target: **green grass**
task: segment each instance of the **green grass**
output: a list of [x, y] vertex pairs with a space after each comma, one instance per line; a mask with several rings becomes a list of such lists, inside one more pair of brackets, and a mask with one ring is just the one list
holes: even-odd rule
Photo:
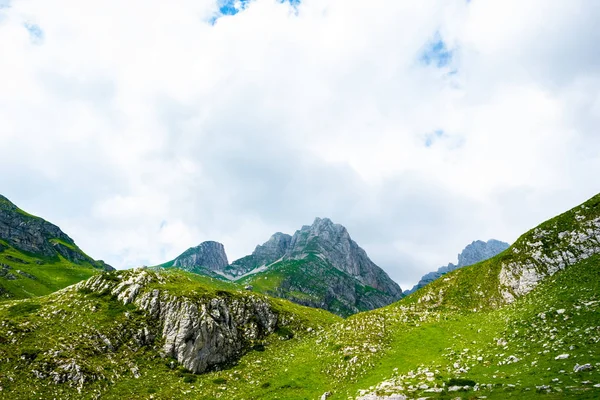
[[100, 271], [89, 263], [77, 264], [73, 263], [59, 256], [55, 259], [50, 259], [28, 254], [7, 246], [5, 250], [0, 253], [0, 263], [11, 266], [10, 273], [18, 279], [10, 280], [0, 277], [0, 301], [10, 299], [21, 299], [46, 295], [88, 278]]
[[[99, 395], [106, 399], [136, 398], [267, 399], [316, 399], [329, 390], [333, 400], [355, 398], [361, 393], [402, 393], [411, 398], [428, 397], [432, 399], [471, 399], [483, 396], [489, 399], [600, 399], [600, 389], [593, 386], [600, 383], [600, 255], [595, 255], [546, 277], [534, 291], [507, 305], [500, 293], [498, 273], [507, 261], [524, 262], [531, 260], [530, 242], [540, 239], [545, 253], [570, 249], [567, 240], [557, 240], [559, 232], [578, 230], [577, 217], [587, 221], [600, 217], [600, 196], [595, 197], [582, 205], [545, 223], [521, 237], [511, 249], [485, 262], [454, 271], [396, 303], [377, 310], [359, 313], [343, 320], [325, 311], [303, 307], [281, 299], [263, 297], [285, 322], [261, 343], [256, 343], [236, 362], [220, 370], [195, 376], [160, 354], [160, 340], [152, 345], [138, 345], [133, 337], [145, 327], [160, 331], [155, 321], [132, 305], [124, 305], [108, 293], [69, 289], [45, 297], [0, 303], [0, 385], [6, 398], [94, 398]], [[262, 295], [241, 289], [243, 284], [251, 282], [258, 291], [276, 290], [284, 281], [277, 281], [283, 274], [275, 267], [260, 279], [256, 276], [238, 285], [175, 270], [160, 272], [160, 278], [142, 290], [161, 290], [177, 299], [202, 302], [215, 297], [245, 298]], [[88, 380], [82, 383], [80, 394], [76, 384], [56, 383], [49, 377], [35, 377], [42, 371], [62, 373], [57, 360], [75, 361]], [[299, 288], [308, 283], [303, 264], [286, 263], [279, 266], [287, 274], [295, 274]], [[117, 282], [128, 277], [129, 271], [116, 271], [102, 275], [109, 281]], [[592, 370], [574, 373], [574, 365], [592, 364]], [[468, 390], [449, 392], [451, 385], [468, 385]], [[440, 393], [428, 393], [421, 385], [442, 389]], [[569, 354], [568, 359], [555, 359], [560, 354]]]
[[[155, 398], [252, 399], [315, 399], [326, 391], [333, 391], [333, 400], [355, 397], [361, 389], [376, 391], [376, 385], [385, 380], [399, 382], [406, 388], [420, 384], [446, 386], [463, 380], [492, 385], [492, 389], [452, 393], [402, 392], [415, 397], [450, 398], [484, 395], [491, 399], [519, 398], [598, 398], [600, 389], [581, 383], [587, 380], [600, 384], [599, 368], [579, 374], [572, 373], [574, 363], [600, 363], [600, 257], [595, 256], [551, 277], [535, 291], [508, 306], [476, 312], [446, 310], [442, 312], [407, 299], [382, 309], [358, 314], [342, 321], [322, 310], [311, 309], [278, 299], [269, 300], [278, 311], [294, 317], [299, 322], [291, 331], [281, 330], [264, 346], [250, 352], [229, 368], [196, 376], [177, 368], [170, 368], [156, 349], [132, 346], [125, 336], [112, 353], [100, 354], [94, 351], [93, 341], [81, 338], [84, 332], [100, 330], [107, 338], [119, 337], [119, 332], [133, 331], [150, 322], [131, 305], [124, 306], [109, 295], [70, 292], [0, 306], [0, 317], [5, 323], [0, 330], [0, 358], [12, 360], [0, 367], [0, 385], [16, 399], [25, 387], [43, 397], [80, 398], [76, 389], [64, 384], [56, 385], [31, 377], [32, 366], [52, 360], [46, 354], [50, 349], [64, 348], [66, 358], [84, 359], [89, 370], [104, 374], [105, 378], [86, 384], [84, 393], [101, 392], [103, 398], [123, 398], [137, 392], [143, 398], [151, 393]], [[186, 297], [223, 295], [240, 296], [255, 295], [210, 278], [196, 279], [193, 273], [167, 272], [162, 289]], [[1, 345], [9, 338], [8, 331], [17, 332], [18, 345]], [[553, 388], [550, 393], [539, 393], [535, 387], [547, 384]], [[135, 365], [142, 375], [137, 379], [133, 378], [130, 365]], [[520, 359], [515, 364], [503, 364], [511, 355]], [[425, 368], [433, 373], [433, 381], [427, 381], [424, 374]], [[568, 360], [554, 360], [561, 353], [570, 353]], [[454, 363], [470, 369], [464, 373], [457, 372]], [[504, 339], [507, 346], [498, 346], [498, 339]], [[538, 315], [546, 312], [545, 323]], [[310, 332], [302, 326], [313, 326]], [[561, 383], [551, 382], [558, 377]], [[116, 373], [120, 378], [109, 378]]]
[[[361, 284], [356, 279], [334, 267], [314, 254], [309, 254], [305, 258], [294, 260], [287, 260], [278, 262], [272, 265], [265, 271], [243, 278], [239, 283], [252, 285], [254, 291], [272, 296], [284, 298], [300, 304], [323, 308], [338, 315], [345, 317], [360, 311], [365, 311], [373, 308], [370, 302], [371, 298], [381, 299], [390, 297], [375, 289]], [[346, 287], [353, 290], [355, 301], [353, 302], [341, 295], [331, 297], [331, 286]]]

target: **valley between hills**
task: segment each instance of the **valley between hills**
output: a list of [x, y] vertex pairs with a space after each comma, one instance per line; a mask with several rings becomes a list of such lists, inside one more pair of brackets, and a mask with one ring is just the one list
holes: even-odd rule
[[0, 195], [0, 397], [10, 399], [346, 399], [371, 400], [436, 399], [596, 399], [600, 397], [600, 194], [524, 233], [512, 246], [495, 240], [473, 242], [458, 256], [458, 265], [452, 263], [424, 276], [414, 288], [403, 291], [358, 245], [343, 226], [321, 217], [292, 234], [276, 233], [250, 255], [230, 263], [222, 243], [205, 242], [160, 265], [118, 270], [85, 254], [70, 237], [53, 224], [24, 211]]

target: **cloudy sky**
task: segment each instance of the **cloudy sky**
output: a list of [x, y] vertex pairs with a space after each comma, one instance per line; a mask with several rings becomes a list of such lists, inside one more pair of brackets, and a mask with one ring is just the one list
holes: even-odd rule
[[495, 238], [511, 242], [528, 229], [600, 192], [600, 2], [595, 0], [428, 0], [410, 1], [388, 0], [254, 0], [238, 2], [207, 0], [158, 1], [154, 0], [0, 0], [0, 181], [0, 192], [24, 209], [58, 224], [89, 254], [120, 268], [161, 263], [206, 239], [224, 242], [230, 261], [247, 254], [276, 231], [291, 233], [321, 215], [346, 226], [355, 240], [406, 290], [424, 273], [456, 259], [456, 253], [473, 240]]

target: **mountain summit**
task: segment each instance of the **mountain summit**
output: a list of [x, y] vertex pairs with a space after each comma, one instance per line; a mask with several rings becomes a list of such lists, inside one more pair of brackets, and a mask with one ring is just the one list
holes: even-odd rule
[[383, 270], [370, 260], [365, 251], [352, 239], [344, 226], [333, 223], [329, 218], [316, 218], [312, 224], [303, 226], [291, 236], [280, 232], [273, 234], [266, 243], [257, 246], [252, 254], [241, 258], [227, 265], [227, 259], [223, 246], [216, 242], [205, 242], [198, 246], [189, 249], [174, 260], [160, 266], [167, 268], [173, 267], [212, 277], [239, 282], [260, 292], [274, 296], [285, 298], [300, 304], [325, 309], [344, 316], [384, 306], [402, 298], [402, 290]]
[[366, 253], [356, 242], [352, 240], [346, 228], [339, 224], [334, 224], [329, 218], [316, 218], [312, 225], [303, 227], [294, 234], [285, 258], [289, 260], [306, 258], [309, 254], [318, 254], [335, 268], [355, 278], [363, 284], [394, 296], [398, 296], [402, 293], [399, 287], [385, 272], [369, 259]]
[[197, 246], [190, 248], [173, 260], [161, 265], [163, 268], [174, 267], [191, 272], [213, 276], [224, 270], [228, 265], [228, 261], [223, 244], [213, 241], [206, 241]]
[[486, 242], [480, 240], [474, 241], [470, 244], [466, 246], [460, 254], [458, 254], [458, 264], [449, 263], [447, 266], [440, 267], [437, 271], [430, 272], [424, 275], [416, 285], [412, 289], [404, 291], [404, 295], [410, 294], [439, 278], [447, 273], [459, 268], [471, 265], [488, 259], [496, 255], [509, 248], [509, 244], [495, 239], [491, 239]]
[[333, 223], [329, 218], [316, 218], [312, 225], [305, 225], [291, 236], [281, 233], [276, 233], [263, 245], [257, 246], [253, 254], [233, 262], [226, 270], [230, 277], [235, 277], [245, 284], [253, 286], [257, 290], [267, 294], [288, 299], [301, 304], [325, 309], [343, 316], [380, 307], [391, 303], [402, 297], [401, 289], [383, 270], [370, 260], [365, 251], [352, 239], [344, 226]]

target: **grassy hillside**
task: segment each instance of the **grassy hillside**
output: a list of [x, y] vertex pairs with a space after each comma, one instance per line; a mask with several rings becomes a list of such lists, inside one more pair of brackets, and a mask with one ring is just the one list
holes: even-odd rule
[[[195, 375], [178, 364], [175, 359], [161, 356], [162, 341], [141, 344], [139, 334], [150, 330], [150, 336], [161, 331], [155, 320], [132, 304], [124, 304], [108, 292], [94, 292], [81, 284], [44, 297], [0, 304], [0, 371], [0, 386], [4, 398], [93, 398], [99, 393], [103, 393], [103, 398], [169, 398], [185, 397], [191, 390], [204, 386], [200, 382], [206, 375]], [[328, 326], [341, 319], [325, 311], [304, 307], [279, 299], [275, 299], [242, 290], [236, 285], [186, 272], [174, 270], [157, 273], [148, 271], [152, 281], [142, 289], [147, 294], [159, 289], [163, 296], [172, 300], [172, 304], [191, 302], [201, 305], [220, 299], [236, 302], [243, 302], [251, 298], [263, 302], [279, 316], [277, 328], [263, 339], [250, 343], [248, 355], [236, 366], [249, 372], [261, 370], [263, 354], [281, 354], [310, 337], [316, 336]], [[123, 283], [136, 276], [132, 271], [117, 271], [103, 274], [101, 278], [106, 282]], [[206, 382], [207, 390], [220, 390], [228, 379], [216, 377]], [[261, 378], [261, 387], [267, 388], [269, 383]], [[245, 380], [244, 375], [238, 375], [231, 380]], [[227, 372], [233, 367], [225, 364]]]
[[[491, 399], [595, 399], [600, 397], [600, 251], [596, 251], [600, 201], [597, 197], [523, 235], [507, 252], [487, 261], [455, 271], [398, 302], [381, 309], [360, 313], [343, 320], [324, 311], [306, 308], [278, 299], [263, 297], [226, 282], [176, 271], [155, 272], [149, 285], [137, 287], [133, 272], [111, 272], [101, 278], [115, 287], [129, 285], [124, 297], [111, 291], [93, 292], [84, 284], [41, 298], [0, 304], [0, 360], [0, 386], [7, 398], [97, 398], [110, 398], [295, 399], [316, 399], [326, 392], [331, 392], [331, 399], [361, 398], [368, 400], [393, 394], [407, 398], [460, 399], [486, 398]], [[125, 300], [134, 289], [146, 294], [157, 290], [177, 304], [188, 301], [208, 304], [218, 299], [261, 299], [283, 316], [282, 325], [259, 341], [253, 341], [237, 361], [196, 376], [162, 353], [160, 338], [149, 344], [141, 344], [136, 335], [148, 327], [153, 333], [161, 330], [140, 306], [141, 302], [131, 304]], [[515, 271], [527, 265], [526, 277], [515, 290], [510, 281], [501, 279], [502, 271]], [[520, 289], [532, 282], [537, 279], [527, 293]], [[269, 290], [268, 282], [261, 290]]]
[[103, 262], [94, 260], [82, 251], [69, 236], [65, 234], [56, 226], [39, 217], [30, 214], [22, 210], [0, 194], [0, 301], [8, 299], [20, 299], [45, 295], [90, 277], [106, 269], [113, 269]]
[[[66, 383], [55, 384], [49, 379], [35, 379], [35, 372], [52, 359], [51, 353], [58, 351], [65, 360], [76, 360], [87, 373], [102, 375], [101, 379], [82, 384], [83, 394], [103, 393], [103, 398], [176, 398], [313, 399], [330, 390], [339, 399], [358, 396], [361, 390], [380, 393], [403, 393], [412, 397], [448, 398], [448, 387], [471, 385], [468, 391], [451, 392], [452, 397], [471, 398], [475, 395], [491, 398], [598, 398], [600, 391], [600, 356], [600, 257], [594, 256], [549, 278], [534, 292], [505, 307], [478, 312], [433, 309], [408, 299], [382, 309], [360, 314], [336, 323], [336, 317], [323, 311], [306, 308], [278, 299], [269, 299], [277, 308], [293, 314], [298, 321], [293, 339], [284, 340], [276, 333], [264, 345], [250, 352], [229, 368], [200, 375], [193, 375], [163, 359], [155, 348], [134, 345], [126, 339], [118, 346], [120, 333], [140, 327], [145, 317], [132, 305], [124, 305], [111, 296], [97, 296], [80, 291], [69, 290], [42, 298], [7, 303], [0, 307], [0, 358], [10, 360], [0, 366], [0, 384], [9, 398], [29, 398], [30, 390], [43, 397], [80, 398], [77, 388]], [[171, 278], [161, 287], [183, 296], [213, 296], [222, 290], [234, 295], [247, 295], [227, 283], [174, 271]], [[114, 349], [108, 352], [98, 351], [94, 338], [100, 335], [111, 339]], [[590, 363], [593, 369], [575, 373], [573, 367]], [[436, 386], [444, 391], [438, 393], [425, 392]], [[554, 359], [561, 354], [569, 354], [568, 359]], [[428, 389], [413, 389], [427, 384]]]
[[0, 255], [0, 301], [8, 299], [21, 299], [38, 296], [43, 296], [88, 278], [101, 271], [97, 266], [86, 262], [76, 263], [70, 261], [61, 256], [50, 258], [25, 253], [9, 246], [5, 242]]
[[392, 296], [362, 283], [348, 274], [337, 269], [316, 254], [309, 254], [305, 257], [297, 260], [286, 260], [277, 262], [269, 266], [267, 270], [246, 277], [237, 282], [246, 285], [251, 285], [255, 291], [265, 294], [290, 300], [299, 304], [324, 309], [341, 316], [346, 317], [361, 311], [371, 310], [394, 301]]

